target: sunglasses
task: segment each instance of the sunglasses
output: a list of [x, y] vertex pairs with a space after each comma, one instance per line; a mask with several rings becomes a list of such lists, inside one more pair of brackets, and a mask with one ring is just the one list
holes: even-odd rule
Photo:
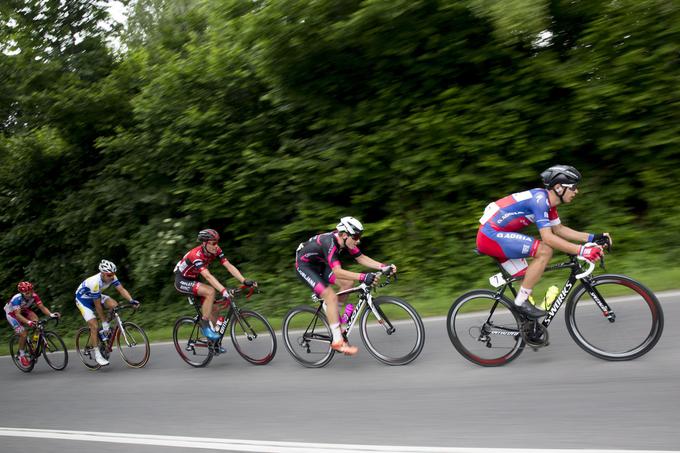
[[561, 184], [563, 188], [569, 189], [573, 191], [577, 190], [577, 184], [573, 183], [571, 184]]
[[361, 239], [361, 233], [356, 233], [352, 235], [350, 235], [351, 238], [356, 241]]

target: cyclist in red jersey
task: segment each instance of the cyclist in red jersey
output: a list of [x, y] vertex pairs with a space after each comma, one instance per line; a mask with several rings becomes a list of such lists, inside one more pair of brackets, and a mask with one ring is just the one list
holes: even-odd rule
[[[202, 299], [202, 313], [201, 326], [203, 334], [211, 340], [219, 340], [219, 335], [210, 325], [210, 321], [214, 321], [213, 304], [218, 291], [224, 299], [229, 299], [230, 295], [227, 289], [209, 272], [208, 267], [214, 260], [218, 259], [231, 275], [246, 286], [257, 286], [257, 282], [245, 278], [236, 267], [228, 261], [218, 243], [220, 236], [214, 229], [204, 229], [199, 232], [197, 238], [201, 245], [196, 247], [185, 254], [175, 267], [175, 287], [178, 292], [188, 295], [197, 296]], [[207, 283], [200, 283], [198, 279], [200, 274]]]

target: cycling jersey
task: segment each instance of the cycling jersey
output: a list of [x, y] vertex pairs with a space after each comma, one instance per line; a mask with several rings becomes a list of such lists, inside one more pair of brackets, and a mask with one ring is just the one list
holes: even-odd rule
[[14, 316], [14, 313], [18, 311], [23, 312], [32, 308], [37, 307], [42, 305], [42, 302], [40, 298], [34, 291], [29, 298], [25, 298], [23, 294], [19, 293], [13, 296], [10, 300], [4, 307], [4, 311], [10, 316]]
[[[330, 232], [317, 235], [311, 238], [307, 242], [299, 244], [296, 254], [296, 270], [299, 277], [312, 288], [317, 295], [321, 294], [328, 284], [333, 284], [335, 281], [335, 276], [331, 269], [341, 265], [339, 255], [341, 250], [338, 240], [337, 232]], [[356, 258], [363, 253], [356, 247], [352, 249], [347, 249], [351, 256]]]
[[227, 260], [221, 248], [217, 247], [215, 255], [205, 252], [202, 245], [194, 248], [184, 255], [184, 256], [176, 265], [173, 271], [180, 274], [184, 277], [195, 280], [197, 279], [199, 274], [211, 264], [215, 259], [219, 258], [221, 264], [225, 264]]
[[112, 281], [107, 283], [102, 280], [100, 272], [84, 280], [78, 288], [75, 294], [76, 300], [87, 307], [94, 308], [94, 301], [103, 298], [102, 291], [111, 286], [116, 287], [121, 285], [115, 274]]
[[484, 214], [479, 221], [481, 225], [477, 237], [477, 247], [480, 252], [501, 259], [507, 259], [522, 258], [535, 255], [540, 242], [532, 237], [516, 232], [534, 222], [539, 229], [550, 227], [561, 224], [556, 207], [551, 207], [548, 196], [548, 191], [544, 189], [533, 189], [513, 194], [491, 203], [485, 209]]

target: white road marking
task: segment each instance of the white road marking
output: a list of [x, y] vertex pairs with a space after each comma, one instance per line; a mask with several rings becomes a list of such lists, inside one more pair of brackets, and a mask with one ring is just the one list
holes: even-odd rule
[[18, 428], [0, 427], [0, 436], [79, 441], [189, 448], [194, 449], [210, 449], [214, 450], [277, 453], [326, 453], [349, 452], [442, 453], [599, 453], [680, 453], [670, 451], [636, 450], [557, 449], [469, 448], [443, 447], [418, 447], [367, 445], [290, 442], [258, 441], [235, 439], [206, 438], [192, 437], [101, 432]]

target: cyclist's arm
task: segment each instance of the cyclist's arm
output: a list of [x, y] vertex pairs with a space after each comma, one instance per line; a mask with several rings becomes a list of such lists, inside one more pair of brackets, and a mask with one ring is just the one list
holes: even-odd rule
[[120, 285], [116, 286], [116, 289], [121, 296], [127, 301], [130, 302], [128, 301], [132, 300], [132, 297], [128, 291], [124, 288], [122, 284], [118, 284]]
[[38, 305], [38, 306], [42, 312], [44, 314], [47, 316], [51, 316], [51, 311], [43, 304]]
[[582, 243], [588, 242], [589, 237], [589, 233], [581, 232], [572, 229], [562, 224], [552, 225], [552, 232], [564, 239], [571, 241], [576, 241]]
[[236, 267], [229, 262], [229, 260], [225, 259], [225, 261], [221, 264], [227, 269], [229, 273], [241, 283], [245, 280], [245, 278]]
[[335, 274], [336, 278], [348, 280], [361, 280], [362, 274], [357, 273], [349, 271], [344, 269], [338, 264], [332, 268], [333, 273]]
[[200, 271], [200, 273], [207, 282], [220, 293], [222, 293], [225, 289], [225, 287], [212, 275], [208, 269], [204, 267]]
[[578, 255], [580, 250], [580, 246], [572, 243], [564, 239], [553, 232], [553, 228], [555, 228], [555, 226], [551, 227], [546, 227], [539, 230], [541, 236], [541, 240], [550, 247], [572, 255]]
[[366, 267], [371, 268], [376, 270], [380, 270], [385, 265], [363, 254], [356, 258], [356, 261], [360, 264]]

